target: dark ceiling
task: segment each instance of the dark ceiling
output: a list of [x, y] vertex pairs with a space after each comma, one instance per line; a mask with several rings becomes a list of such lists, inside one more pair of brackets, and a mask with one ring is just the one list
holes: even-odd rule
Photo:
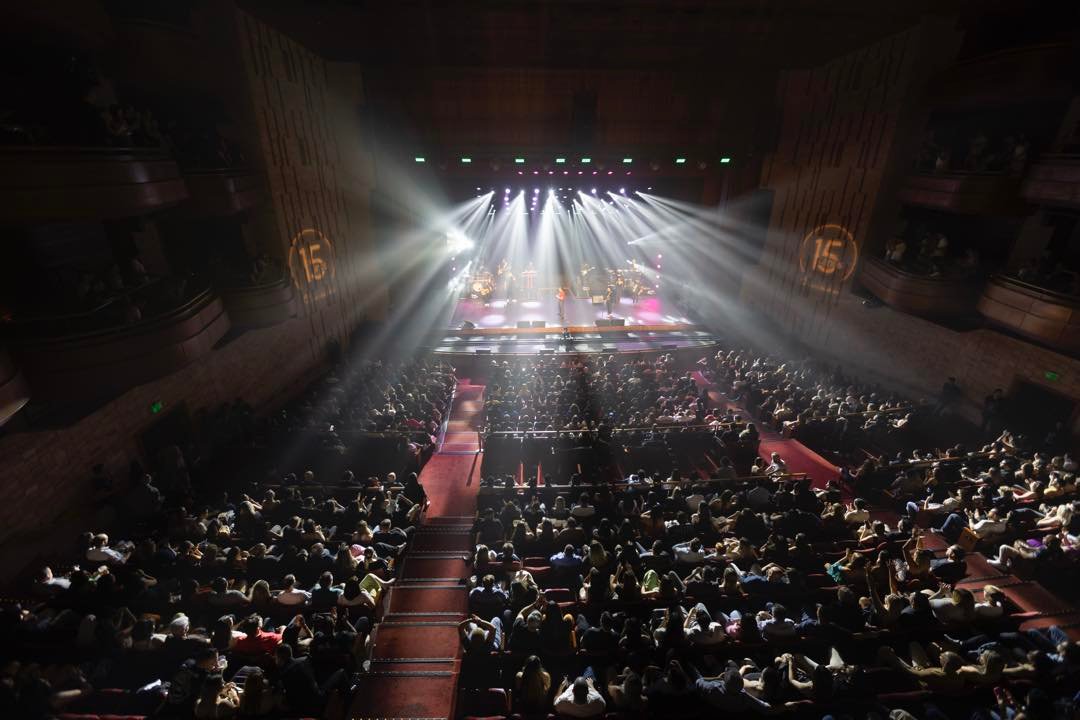
[[714, 71], [730, 70], [735, 63], [753, 63], [758, 67], [788, 68], [815, 65], [912, 25], [927, 15], [954, 16], [976, 6], [982, 13], [1006, 3], [995, 0], [794, 0], [546, 0], [531, 2], [508, 0], [401, 0], [380, 2], [357, 0], [245, 0], [242, 5], [328, 59], [356, 61], [368, 66], [457, 66], [587, 68], [682, 68]]

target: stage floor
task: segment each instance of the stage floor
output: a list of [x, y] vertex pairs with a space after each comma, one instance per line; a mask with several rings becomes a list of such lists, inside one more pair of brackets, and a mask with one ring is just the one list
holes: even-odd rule
[[[597, 328], [596, 321], [608, 319], [604, 305], [593, 305], [589, 299], [568, 298], [565, 304], [566, 314], [565, 325], [559, 322], [557, 300], [553, 297], [537, 300], [508, 303], [504, 300], [497, 300], [487, 305], [475, 300], [460, 300], [455, 307], [450, 328], [434, 338], [432, 349], [438, 354], [461, 355], [487, 354], [498, 355], [530, 355], [540, 353], [644, 353], [708, 348], [716, 344], [716, 336], [697, 327], [672, 305], [666, 304], [660, 297], [650, 296], [634, 302], [626, 297], [614, 310], [612, 318], [624, 320], [621, 326]], [[545, 322], [545, 328], [517, 328], [517, 322]], [[461, 329], [465, 321], [473, 322], [475, 329]], [[569, 330], [571, 338], [563, 337], [563, 327]]]
[[[451, 319], [451, 328], [457, 330], [466, 321], [472, 322], [478, 329], [499, 328], [516, 328], [518, 322], [545, 321], [548, 327], [561, 327], [558, 312], [558, 301], [552, 296], [538, 300], [508, 302], [504, 299], [498, 299], [487, 305], [477, 300], [459, 300]], [[669, 306], [658, 296], [648, 296], [639, 300], [636, 304], [629, 298], [623, 298], [615, 308], [612, 317], [625, 320], [625, 326], [657, 326], [661, 325], [684, 326], [692, 324], [673, 306]], [[592, 305], [592, 300], [572, 297], [565, 301], [565, 326], [594, 326], [596, 321], [607, 318], [605, 305]]]

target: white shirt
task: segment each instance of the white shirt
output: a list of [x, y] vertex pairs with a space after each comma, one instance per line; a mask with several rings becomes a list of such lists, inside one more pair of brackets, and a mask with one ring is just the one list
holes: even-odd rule
[[279, 604], [291, 606], [305, 604], [310, 598], [310, 592], [300, 589], [294, 588], [290, 590], [284, 590], [277, 595], [275, 599]]
[[101, 548], [93, 547], [88, 549], [86, 553], [87, 559], [92, 562], [122, 564], [125, 562], [125, 556], [121, 553], [113, 549], [106, 546], [99, 547]]
[[722, 624], [715, 622], [710, 622], [709, 626], [706, 630], [696, 623], [686, 631], [686, 635], [692, 643], [700, 645], [712, 645], [723, 641], [726, 636]]
[[691, 563], [698, 563], [703, 561], [707, 558], [704, 545], [695, 551], [690, 549], [690, 543], [682, 543], [672, 547], [676, 560], [680, 562]]
[[554, 700], [554, 709], [558, 714], [578, 718], [589, 718], [596, 717], [604, 713], [606, 706], [604, 699], [594, 688], [590, 686], [586, 702], [582, 704], [575, 703], [573, 697], [573, 684]]

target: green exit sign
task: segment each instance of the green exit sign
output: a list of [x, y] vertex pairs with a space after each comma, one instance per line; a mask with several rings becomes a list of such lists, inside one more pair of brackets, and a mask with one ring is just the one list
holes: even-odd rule
[[1046, 380], [1055, 382], [1060, 379], [1059, 373], [1052, 371], [1045, 371], [1044, 376]]
[[150, 411], [152, 414], [156, 414], [160, 413], [163, 409], [165, 404], [161, 400], [153, 402], [150, 406]]

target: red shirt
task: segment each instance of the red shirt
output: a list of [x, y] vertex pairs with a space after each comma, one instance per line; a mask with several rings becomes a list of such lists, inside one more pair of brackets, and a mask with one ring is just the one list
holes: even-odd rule
[[264, 653], [268, 654], [273, 653], [276, 648], [282, 641], [282, 635], [278, 633], [267, 632], [260, 630], [255, 633], [250, 633], [244, 638], [237, 640], [233, 650], [238, 653], [249, 655], [256, 655]]

